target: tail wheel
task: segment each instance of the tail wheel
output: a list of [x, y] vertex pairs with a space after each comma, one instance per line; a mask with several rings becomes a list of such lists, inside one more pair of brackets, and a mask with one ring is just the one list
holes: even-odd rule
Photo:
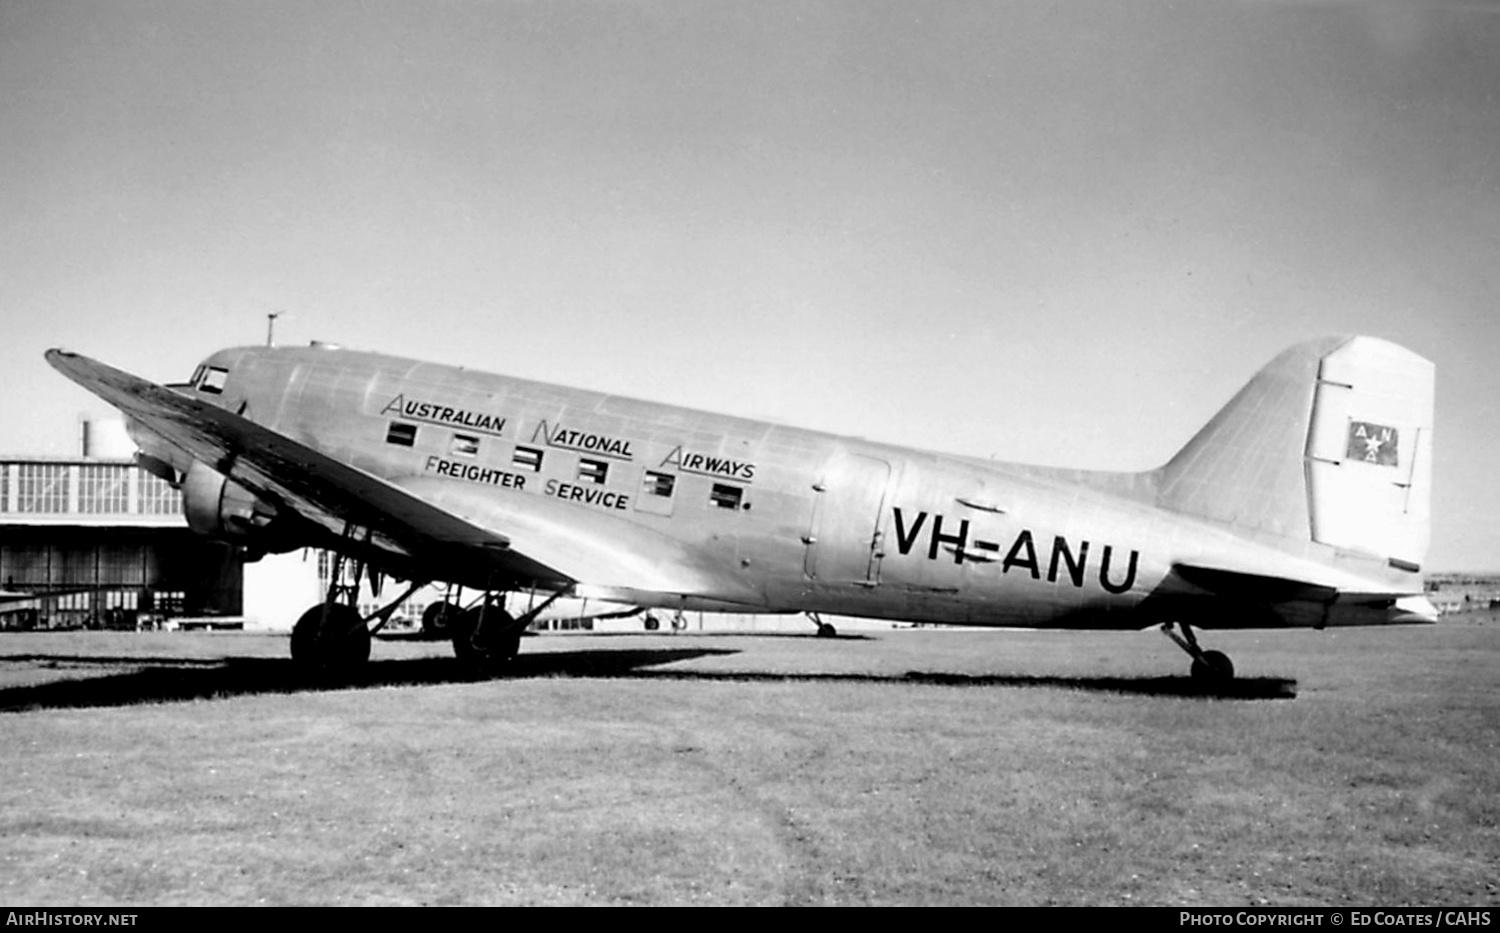
[[1203, 652], [1201, 659], [1194, 659], [1191, 668], [1191, 676], [1195, 679], [1207, 682], [1221, 683], [1233, 680], [1234, 676], [1234, 667], [1229, 657], [1222, 652], [1213, 650]]
[[[1222, 652], [1214, 650], [1204, 651], [1200, 648], [1190, 625], [1186, 622], [1174, 622], [1170, 620], [1162, 623], [1160, 630], [1194, 659], [1190, 669], [1192, 678], [1204, 683], [1226, 683], [1234, 679], [1234, 667], [1228, 656]], [[1173, 631], [1174, 624], [1181, 629], [1181, 636]]]
[[520, 632], [516, 630], [513, 617], [497, 605], [472, 607], [459, 613], [450, 625], [455, 656], [464, 667], [479, 674], [495, 674], [519, 654]]
[[291, 653], [294, 664], [306, 671], [317, 673], [346, 673], [358, 668], [368, 661], [371, 648], [370, 632], [359, 612], [340, 602], [316, 605], [305, 612], [294, 626], [291, 637]]

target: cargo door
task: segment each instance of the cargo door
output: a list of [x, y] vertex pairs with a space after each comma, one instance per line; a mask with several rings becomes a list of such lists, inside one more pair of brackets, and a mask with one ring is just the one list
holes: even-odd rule
[[832, 460], [815, 489], [814, 511], [808, 534], [803, 538], [807, 545], [804, 570], [809, 578], [828, 585], [854, 585], [872, 588], [879, 584], [881, 561], [884, 555], [884, 512], [892, 476], [891, 464], [885, 460], [861, 454], [841, 453]]

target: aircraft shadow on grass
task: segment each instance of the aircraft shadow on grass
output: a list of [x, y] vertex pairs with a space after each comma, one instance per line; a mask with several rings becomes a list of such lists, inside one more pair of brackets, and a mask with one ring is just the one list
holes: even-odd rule
[[740, 653], [722, 648], [596, 650], [539, 653], [519, 656], [501, 677], [478, 677], [466, 672], [454, 659], [442, 657], [374, 661], [353, 676], [321, 680], [299, 672], [290, 660], [261, 658], [204, 659], [38, 655], [0, 657], [0, 663], [69, 672], [50, 682], [0, 687], [0, 713], [72, 708], [112, 707], [268, 694], [284, 694], [397, 686], [419, 686], [544, 678], [582, 678], [789, 683], [914, 683], [963, 688], [1036, 687], [1138, 695], [1211, 699], [1288, 699], [1296, 697], [1296, 680], [1276, 678], [1244, 678], [1221, 684], [1207, 684], [1189, 677], [1069, 677], [1050, 675], [973, 675], [909, 671], [901, 674], [659, 670], [662, 664]]
[[969, 688], [998, 687], [1027, 688], [1034, 687], [1153, 696], [1211, 699], [1292, 699], [1296, 697], [1297, 681], [1283, 678], [1242, 678], [1224, 683], [1208, 683], [1185, 676], [1131, 677], [1073, 677], [1050, 675], [973, 675], [910, 671], [903, 674], [652, 671], [634, 671], [621, 676], [645, 679], [764, 682], [908, 683]]

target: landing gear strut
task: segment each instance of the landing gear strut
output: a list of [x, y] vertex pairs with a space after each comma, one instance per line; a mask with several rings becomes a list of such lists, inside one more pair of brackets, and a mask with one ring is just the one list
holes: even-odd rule
[[831, 623], [827, 623], [821, 620], [818, 613], [809, 611], [805, 613], [808, 617], [817, 627], [816, 636], [822, 638], [832, 638], [837, 637], [837, 630]]
[[1190, 671], [1193, 678], [1208, 683], [1226, 683], [1234, 679], [1234, 668], [1229, 656], [1217, 650], [1202, 651], [1190, 626], [1184, 622], [1176, 622], [1182, 633], [1180, 637], [1173, 629], [1173, 621], [1163, 622], [1161, 631], [1192, 657], [1193, 661]]

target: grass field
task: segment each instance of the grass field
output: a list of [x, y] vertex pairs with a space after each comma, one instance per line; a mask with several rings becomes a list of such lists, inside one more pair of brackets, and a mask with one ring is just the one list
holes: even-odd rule
[[1247, 681], [1234, 693], [1204, 697], [1186, 679], [1187, 658], [1158, 634], [910, 631], [832, 640], [765, 636], [553, 636], [528, 639], [511, 678], [473, 682], [459, 676], [444, 645], [380, 641], [362, 683], [335, 688], [298, 683], [285, 659], [286, 639], [266, 635], [0, 634], [0, 902], [33, 905], [304, 904], [840, 904], [1498, 905], [1500, 894], [1500, 621], [1486, 614], [1432, 627], [1208, 634], [1205, 642], [1230, 652]]

